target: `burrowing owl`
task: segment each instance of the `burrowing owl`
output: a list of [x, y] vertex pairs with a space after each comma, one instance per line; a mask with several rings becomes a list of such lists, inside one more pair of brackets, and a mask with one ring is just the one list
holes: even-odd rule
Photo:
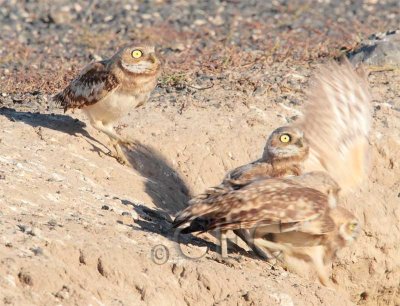
[[[340, 65], [332, 62], [320, 68], [313, 80], [313, 84], [309, 90], [303, 119], [289, 126], [279, 128], [272, 132], [266, 144], [261, 158], [251, 163], [239, 167], [227, 173], [221, 185], [210, 189], [199, 195], [200, 199], [231, 188], [230, 181], [244, 181], [264, 176], [283, 177], [290, 175], [298, 175], [312, 171], [327, 171], [339, 184], [343, 193], [358, 185], [365, 176], [368, 158], [368, 137], [371, 123], [370, 104], [370, 96], [367, 81], [353, 69], [350, 63], [346, 61]], [[192, 202], [196, 201], [195, 197]]]
[[121, 162], [126, 162], [126, 159], [121, 149], [120, 144], [126, 142], [114, 130], [113, 125], [117, 120], [126, 115], [132, 109], [144, 104], [148, 99], [153, 89], [155, 88], [160, 71], [160, 62], [155, 53], [154, 47], [150, 46], [133, 46], [131, 45], [123, 48], [109, 59], [89, 64], [65, 89], [54, 97], [55, 101], [60, 103], [64, 107], [64, 111], [77, 108], [83, 109], [89, 119], [92, 126], [109, 136], [117, 154], [117, 159]]
[[[268, 140], [262, 159], [238, 168], [227, 174], [223, 182], [217, 187], [208, 189], [205, 193], [194, 198], [189, 202], [190, 206], [177, 216], [176, 227], [190, 219], [192, 224], [182, 232], [203, 231], [220, 226], [224, 230], [231, 229], [251, 247], [259, 253], [258, 246], [266, 246], [270, 250], [284, 249], [287, 256], [300, 256], [304, 252], [304, 257], [309, 258], [317, 271], [321, 282], [327, 284], [327, 270], [321, 267], [320, 262], [328, 259], [328, 254], [344, 245], [339, 243], [345, 235], [342, 224], [352, 223], [354, 216], [343, 208], [335, 209], [340, 189], [348, 190], [358, 184], [365, 175], [368, 152], [367, 148], [370, 125], [370, 97], [367, 82], [354, 71], [349, 62], [340, 65], [331, 63], [321, 68], [308, 95], [309, 99], [306, 107], [305, 116], [302, 121], [284, 129], [291, 129], [296, 134], [280, 135], [277, 129]], [[274, 219], [274, 226], [262, 226], [260, 231], [259, 223], [265, 223], [263, 213], [268, 218], [269, 210], [275, 211], [284, 218], [288, 215], [297, 218], [304, 206], [309, 211], [316, 209], [318, 205], [322, 205], [324, 213], [315, 219], [292, 220], [288, 219]], [[308, 249], [298, 246], [295, 252], [285, 245], [286, 236], [297, 240], [297, 244], [305, 246], [309, 244], [314, 246], [314, 241], [319, 241], [321, 247]], [[293, 138], [293, 144], [285, 148], [281, 143], [270, 139], [286, 141]], [[264, 194], [263, 187], [272, 184], [269, 188], [277, 194]], [[224, 239], [221, 239], [221, 251], [226, 255]], [[337, 213], [347, 211], [342, 219], [335, 218]], [[236, 211], [240, 205], [244, 206], [244, 215]], [[312, 189], [319, 197], [309, 196]], [[231, 215], [228, 203], [234, 203]], [[292, 163], [287, 163], [287, 155], [291, 156]], [[301, 187], [285, 186], [288, 182]], [[307, 173], [312, 170], [322, 170], [326, 172], [315, 172]], [[269, 208], [259, 210], [265, 203]], [[297, 145], [297, 139], [301, 139], [301, 146]], [[286, 154], [276, 154], [283, 149]], [[186, 213], [194, 215], [187, 219]], [[255, 234], [257, 241], [251, 240]], [[276, 169], [274, 165], [284, 166]], [[306, 254], [315, 252], [311, 257]], [[217, 208], [222, 203], [223, 208]], [[279, 233], [279, 239], [274, 235]], [[284, 184], [279, 187], [278, 182]]]
[[[321, 234], [312, 234], [306, 231], [299, 230], [282, 233], [269, 233], [260, 239], [255, 239], [254, 243], [259, 246], [267, 247], [271, 251], [278, 251], [282, 252], [285, 265], [295, 272], [304, 270], [304, 262], [310, 263], [315, 270], [321, 283], [326, 286], [331, 286], [331, 282], [329, 279], [329, 269], [336, 254], [341, 248], [349, 245], [356, 240], [361, 229], [358, 219], [349, 211], [339, 206], [329, 211], [329, 215], [335, 225], [334, 230]], [[300, 266], [296, 260], [296, 259], [300, 259]]]
[[235, 188], [237, 189], [240, 184], [261, 177], [283, 177], [293, 175], [300, 175], [302, 172], [302, 165], [308, 156], [309, 148], [304, 139], [303, 132], [298, 128], [291, 126], [287, 126], [278, 128], [272, 132], [267, 141], [262, 158], [248, 164], [236, 168], [228, 172], [219, 186], [210, 188], [203, 193], [192, 199], [188, 204], [193, 204], [198, 200], [203, 200], [216, 194]]
[[[272, 132], [267, 141], [262, 158], [251, 163], [239, 167], [227, 173], [219, 186], [207, 189], [205, 192], [195, 197], [189, 201], [189, 205], [193, 205], [197, 202], [214, 196], [223, 193], [228, 190], [237, 189], [243, 184], [254, 179], [262, 177], [282, 177], [294, 175], [300, 175], [302, 172], [302, 165], [308, 156], [309, 148], [304, 138], [303, 132], [298, 128], [291, 126], [287, 126], [278, 128]], [[253, 243], [249, 234], [246, 230], [241, 229], [237, 229], [233, 232], [243, 240], [261, 257], [267, 258], [271, 255], [264, 250], [259, 248]]]
[[229, 230], [248, 230], [255, 244], [259, 247], [265, 247], [271, 251], [282, 251], [287, 256], [297, 256], [311, 262], [324, 285], [329, 285], [329, 281], [326, 265], [333, 260], [335, 252], [356, 236], [352, 231], [358, 229], [358, 221], [346, 210], [336, 207], [338, 186], [325, 172], [316, 172], [297, 177], [279, 178], [262, 178], [253, 180], [243, 184], [239, 189], [229, 190], [191, 205], [178, 214], [173, 225], [177, 227], [188, 224], [186, 228], [181, 229], [181, 233], [202, 232], [217, 229], [221, 232], [221, 257], [227, 257], [227, 247], [225, 233]]

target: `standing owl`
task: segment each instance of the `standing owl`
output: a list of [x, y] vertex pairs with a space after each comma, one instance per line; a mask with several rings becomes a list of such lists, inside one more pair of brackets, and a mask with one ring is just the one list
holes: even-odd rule
[[157, 79], [160, 73], [161, 67], [160, 62], [155, 53], [155, 48], [152, 46], [135, 46], [131, 45], [121, 49], [109, 59], [92, 63], [82, 70], [80, 74], [61, 92], [54, 96], [54, 100], [62, 105], [65, 112], [69, 109], [82, 109], [86, 114], [89, 119], [92, 126], [98, 130], [104, 133], [110, 138], [112, 146], [115, 148], [117, 160], [122, 163], [127, 162], [120, 145], [127, 142], [116, 133], [113, 126], [117, 120], [126, 115], [130, 110], [142, 105], [148, 100], [150, 95], [157, 83]]

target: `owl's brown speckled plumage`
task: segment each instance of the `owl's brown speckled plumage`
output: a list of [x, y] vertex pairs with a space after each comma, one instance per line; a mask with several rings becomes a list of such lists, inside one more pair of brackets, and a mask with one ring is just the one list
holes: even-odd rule
[[[356, 238], [358, 231], [358, 221], [350, 212], [341, 207], [337, 207], [337, 199], [338, 186], [325, 172], [316, 172], [303, 175], [284, 178], [261, 178], [250, 181], [234, 190], [225, 190], [225, 192], [192, 204], [178, 214], [174, 222], [174, 227], [180, 227], [185, 224], [189, 225], [182, 229], [180, 233], [202, 232], [217, 229], [221, 232], [221, 253], [223, 257], [227, 256], [227, 247], [224, 235], [228, 230], [241, 230], [246, 236], [247, 241], [253, 244], [258, 248], [265, 248], [269, 251], [281, 251], [286, 256], [300, 258], [312, 264], [322, 284], [330, 285], [327, 266], [332, 260], [337, 251]], [[354, 228], [349, 228], [350, 223]]]
[[119, 161], [127, 162], [119, 145], [125, 142], [113, 129], [113, 124], [122, 117], [128, 114], [130, 110], [143, 104], [147, 101], [153, 89], [155, 88], [160, 71], [160, 62], [155, 54], [154, 46], [131, 46], [133, 45], [122, 48], [114, 56], [107, 60], [91, 63], [61, 92], [54, 97], [54, 100], [62, 105], [65, 111], [69, 109], [83, 109], [90, 121], [93, 127], [109, 136], [116, 150]]
[[[260, 247], [264, 247], [271, 251], [283, 251], [285, 255], [307, 259], [317, 271], [320, 281], [326, 285], [330, 284], [325, 264], [331, 261], [337, 250], [346, 245], [342, 241], [351, 241], [354, 233], [342, 230], [349, 224], [358, 224], [355, 217], [348, 211], [341, 207], [337, 208], [339, 189], [349, 190], [358, 184], [365, 177], [368, 152], [367, 144], [371, 118], [370, 111], [370, 95], [366, 81], [356, 73], [348, 62], [341, 64], [330, 63], [321, 68], [309, 93], [309, 100], [306, 106], [305, 116], [300, 122], [284, 128], [293, 131], [301, 141], [302, 146], [293, 146], [290, 151], [292, 163], [288, 163], [288, 159], [278, 154], [273, 161], [269, 152], [275, 152], [282, 147], [279, 142], [268, 141], [262, 159], [240, 167], [228, 173], [221, 184], [192, 199], [189, 203], [189, 207], [177, 215], [175, 227], [190, 223], [182, 232], [206, 231], [217, 227], [223, 233], [231, 229], [251, 247], [259, 253]], [[227, 256], [226, 243], [222, 234], [221, 245], [222, 256]], [[279, 128], [269, 138], [279, 135]]]
[[[239, 185], [258, 178], [267, 177], [284, 177], [294, 175], [300, 175], [302, 172], [302, 165], [308, 156], [309, 147], [305, 141], [301, 130], [295, 127], [286, 126], [275, 129], [268, 138], [262, 157], [254, 162], [238, 167], [228, 172], [220, 185], [208, 189], [203, 193], [190, 200], [189, 205], [196, 203], [197, 200], [202, 200], [206, 198], [212, 197], [227, 190], [237, 189]], [[288, 141], [283, 143], [280, 139], [282, 137], [288, 137]]]
[[[204, 226], [202, 232], [218, 228], [225, 230], [231, 230], [243, 228], [250, 229], [256, 226], [263, 228], [270, 225], [297, 227], [303, 222], [316, 220], [326, 215], [331, 206], [329, 196], [320, 190], [326, 190], [325, 186], [318, 181], [311, 181], [306, 178], [300, 179], [291, 177], [282, 179], [265, 177], [246, 182], [233, 190], [227, 190], [211, 198], [206, 198], [189, 206], [177, 215], [174, 222], [176, 227], [186, 223], [191, 223], [185, 232], [198, 231], [199, 226]], [[326, 176], [323, 171], [314, 175]]]
[[329, 216], [335, 225], [334, 230], [328, 232], [320, 235], [307, 233], [303, 231], [294, 231], [283, 233], [267, 233], [264, 237], [253, 240], [257, 245], [266, 247], [271, 251], [279, 251], [283, 253], [283, 259], [285, 266], [294, 271], [300, 272], [305, 269], [304, 264], [310, 264], [317, 274], [319, 280], [323, 285], [333, 287], [329, 277], [329, 270], [333, 260], [340, 249], [350, 244], [357, 239], [361, 228], [358, 220], [349, 210], [339, 206], [329, 211]]

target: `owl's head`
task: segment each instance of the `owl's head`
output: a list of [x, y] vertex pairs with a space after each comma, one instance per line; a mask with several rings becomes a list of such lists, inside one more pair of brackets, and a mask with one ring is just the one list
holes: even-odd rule
[[338, 227], [339, 232], [339, 236], [343, 241], [344, 245], [350, 244], [356, 240], [360, 234], [361, 228], [359, 221], [351, 212], [346, 209], [342, 207], [338, 206], [338, 207], [330, 211], [330, 215], [333, 220]]
[[145, 75], [153, 75], [157, 73], [160, 69], [161, 64], [159, 60], [156, 55], [154, 46], [148, 46], [144, 45], [140, 46], [135, 46], [131, 45], [121, 49], [116, 55], [118, 58], [118, 62], [122, 69], [129, 73]]
[[304, 138], [303, 132], [300, 129], [293, 126], [286, 126], [275, 129], [272, 133], [268, 139], [266, 145], [264, 149], [263, 158], [268, 160], [275, 161], [283, 160], [288, 161], [292, 160], [297, 161], [302, 161], [306, 159], [309, 151], [309, 147]]

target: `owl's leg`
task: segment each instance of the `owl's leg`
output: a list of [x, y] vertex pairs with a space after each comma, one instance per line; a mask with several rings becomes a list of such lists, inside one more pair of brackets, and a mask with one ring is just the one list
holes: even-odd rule
[[114, 157], [122, 164], [129, 164], [129, 162], [126, 158], [126, 157], [121, 148], [120, 144], [126, 142], [115, 132], [111, 123], [103, 124], [103, 122], [99, 120], [93, 120], [91, 117], [91, 123], [93, 127], [102, 132], [106, 134], [110, 139], [111, 143], [115, 150], [116, 154]]
[[105, 122], [102, 120], [96, 118], [92, 113], [87, 110], [86, 112], [85, 112], [89, 119], [92, 126], [99, 131], [100, 131], [104, 133], [113, 141], [119, 141], [121, 140], [119, 135], [115, 132], [111, 123], [112, 122]]
[[224, 259], [228, 257], [228, 253], [227, 240], [226, 233], [227, 232], [219, 230], [220, 247], [220, 253], [222, 258]]
[[248, 230], [244, 229], [240, 229], [238, 230], [234, 230], [234, 233], [240, 238], [252, 249], [254, 253], [262, 258], [267, 260], [273, 256], [265, 249], [261, 248], [255, 244], [253, 239], [250, 234]]
[[329, 287], [333, 288], [333, 285], [329, 278], [329, 274], [326, 266], [324, 263], [324, 256], [325, 252], [323, 246], [315, 246], [317, 247], [308, 248], [311, 250], [307, 252], [307, 254], [311, 259], [313, 263], [318, 276], [318, 278], [321, 284], [327, 287]]
[[282, 244], [277, 243], [261, 238], [257, 238], [255, 239], [254, 240], [254, 244], [260, 246], [264, 247], [271, 250], [281, 251], [290, 254], [292, 253], [292, 249]]
[[220, 255], [216, 258], [215, 259], [216, 261], [224, 264], [229, 266], [230, 267], [235, 267], [237, 263], [238, 258], [233, 259], [228, 257], [228, 247], [226, 231], [221, 231], [219, 228], [217, 231], [217, 238], [218, 236], [220, 242], [219, 249]]
[[117, 155], [116, 158], [119, 163], [123, 164], [128, 165], [130, 164], [121, 148], [120, 142], [114, 142], [112, 144], [115, 150]]

